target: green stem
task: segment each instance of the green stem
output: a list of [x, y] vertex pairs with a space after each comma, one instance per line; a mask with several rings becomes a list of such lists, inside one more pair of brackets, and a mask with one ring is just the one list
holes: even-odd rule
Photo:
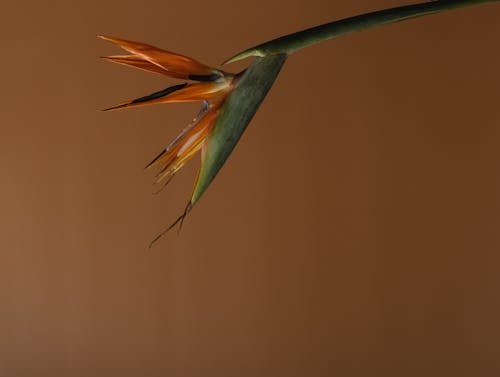
[[359, 15], [328, 23], [280, 37], [248, 49], [227, 60], [224, 64], [234, 62], [252, 56], [264, 56], [276, 54], [290, 54], [304, 47], [345, 34], [376, 26], [405, 20], [426, 15], [453, 9], [475, 5], [482, 3], [496, 2], [500, 0], [439, 0], [434, 1], [392, 8]]

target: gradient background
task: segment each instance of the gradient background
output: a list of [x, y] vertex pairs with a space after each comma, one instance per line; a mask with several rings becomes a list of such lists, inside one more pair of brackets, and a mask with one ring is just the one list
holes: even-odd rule
[[119, 1], [3, 3], [1, 76], [2, 88], [0, 286], [0, 376], [76, 376], [498, 376], [500, 372], [499, 344], [500, 148], [500, 4], [460, 10], [369, 30], [308, 48], [289, 59], [273, 89], [220, 175], [188, 218], [180, 236], [172, 232], [148, 252], [148, 241], [182, 211], [190, 192], [199, 161], [192, 162], [159, 197], [151, 195], [152, 174], [141, 169], [197, 112], [198, 104], [165, 105], [103, 114], [98, 109], [166, 87], [175, 81], [98, 60], [98, 56], [119, 53], [119, 49], [94, 37], [101, 33], [150, 43], [215, 65], [240, 50], [282, 34], [354, 14], [410, 3], [406, 1], [281, 1], [277, 0], [194, 2], [149, 1]]

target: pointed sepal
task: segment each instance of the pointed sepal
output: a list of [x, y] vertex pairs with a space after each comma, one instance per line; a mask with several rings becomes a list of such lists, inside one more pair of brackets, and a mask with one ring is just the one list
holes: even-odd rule
[[142, 59], [161, 68], [161, 73], [171, 77], [199, 81], [214, 81], [223, 76], [223, 73], [196, 60], [180, 54], [158, 48], [144, 43], [106, 36], [99, 36], [100, 38], [113, 43], [132, 54], [132, 56], [124, 57], [108, 57], [109, 60], [143, 69], [145, 69], [145, 65], [140, 66], [137, 60]]

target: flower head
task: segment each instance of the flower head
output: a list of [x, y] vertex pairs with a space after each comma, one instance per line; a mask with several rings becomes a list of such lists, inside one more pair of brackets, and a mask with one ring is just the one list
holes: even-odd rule
[[163, 231], [153, 240], [152, 244], [175, 225], [183, 222], [184, 218], [208, 187], [232, 151], [274, 81], [286, 58], [286, 54], [278, 54], [271, 57], [257, 58], [249, 68], [236, 75], [203, 64], [191, 58], [142, 43], [108, 37], [100, 38], [115, 43], [130, 54], [104, 57], [106, 60], [171, 77], [190, 81], [175, 85], [148, 95], [113, 106], [105, 110], [114, 110], [163, 103], [202, 101], [203, 105], [199, 113], [187, 127], [156, 157], [145, 168], [158, 167], [155, 183], [164, 182], [162, 189], [180, 168], [198, 152], [201, 151], [201, 167], [190, 199], [183, 214], [170, 226]]
[[[187, 127], [155, 158], [145, 168], [158, 167], [155, 183], [165, 182], [165, 186], [178, 170], [198, 152], [204, 149], [208, 137], [220, 112], [222, 106], [235, 81], [235, 75], [205, 65], [191, 58], [142, 43], [116, 38], [101, 36], [100, 38], [114, 43], [130, 53], [129, 55], [120, 55], [103, 57], [105, 60], [164, 75], [170, 77], [192, 81], [176, 85], [167, 88], [139, 98], [121, 103], [104, 110], [112, 110], [164, 103], [202, 101], [203, 105], [199, 113]], [[192, 204], [191, 202], [182, 217], [179, 221], [186, 215]]]

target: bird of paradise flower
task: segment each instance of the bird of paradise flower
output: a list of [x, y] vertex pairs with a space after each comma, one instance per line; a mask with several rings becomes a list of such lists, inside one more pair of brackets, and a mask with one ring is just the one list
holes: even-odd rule
[[490, 2], [496, 2], [500, 0], [439, 0], [376, 11], [321, 25], [284, 36], [243, 51], [228, 60], [223, 64], [231, 63], [249, 57], [256, 57], [251, 65], [242, 72], [235, 74], [211, 67], [185, 56], [142, 43], [104, 36], [99, 37], [117, 45], [129, 53], [125, 55], [108, 56], [103, 58], [109, 61], [164, 75], [170, 77], [190, 81], [105, 109], [112, 110], [164, 103], [203, 101], [202, 109], [190, 124], [156, 157], [145, 168], [158, 167], [155, 183], [163, 183], [163, 188], [189, 159], [201, 150], [201, 166], [189, 201], [184, 211], [173, 223], [158, 234], [150, 244], [150, 247], [170, 229], [182, 222], [213, 180], [229, 156], [275, 80], [288, 56], [304, 47], [348, 33], [376, 26], [400, 21], [453, 9]]

